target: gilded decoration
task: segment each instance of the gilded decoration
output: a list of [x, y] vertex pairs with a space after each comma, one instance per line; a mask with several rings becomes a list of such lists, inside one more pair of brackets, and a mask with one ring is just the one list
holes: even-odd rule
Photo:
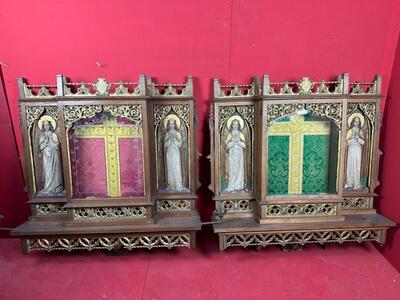
[[323, 116], [333, 121], [339, 129], [341, 128], [342, 108], [342, 103], [312, 103], [310, 104], [269, 104], [267, 107], [267, 126], [270, 127], [273, 121], [279, 118], [287, 116], [294, 114], [298, 111], [303, 111], [305, 110], [312, 114], [319, 116]]
[[44, 106], [26, 106], [26, 120], [28, 129], [30, 129], [35, 121], [42, 115], [45, 113], [52, 117], [55, 121], [59, 119], [59, 113], [58, 106], [54, 106], [46, 105]]
[[180, 119], [184, 121], [187, 126], [189, 126], [190, 120], [189, 121], [190, 113], [189, 104], [176, 104], [170, 105], [156, 104], [158, 105], [154, 105], [154, 120], [155, 118], [154, 126], [157, 127], [161, 121], [162, 120], [171, 112], [174, 112]]
[[219, 120], [220, 128], [222, 128], [228, 120], [230, 118], [234, 115], [235, 112], [239, 113], [251, 126], [254, 126], [254, 106], [252, 105], [244, 105], [238, 106], [240, 105], [236, 106], [220, 106], [219, 109]]
[[346, 197], [343, 199], [342, 208], [347, 209], [366, 209], [370, 207], [370, 197]]
[[227, 212], [251, 212], [252, 210], [252, 201], [250, 200], [224, 200], [222, 201], [218, 201], [219, 207], [223, 209]]
[[157, 203], [157, 207], [158, 211], [191, 211], [192, 206], [190, 200], [159, 200]]
[[133, 126], [136, 127], [141, 127], [142, 125], [142, 114], [141, 105], [104, 105], [104, 111], [109, 112], [114, 116], [117, 117], [123, 117], [135, 122], [134, 123]]
[[[283, 82], [270, 82], [268, 88], [268, 94], [271, 95], [310, 95], [337, 94], [343, 94], [343, 78], [339, 77], [334, 81], [313, 81], [308, 77], [304, 77], [298, 82], [287, 81]], [[331, 86], [334, 91], [331, 91]]]
[[284, 246], [288, 244], [298, 244], [302, 245], [310, 243], [316, 243], [321, 244], [330, 243], [357, 242], [359, 243], [367, 241], [371, 241], [382, 242], [385, 234], [384, 229], [367, 229], [363, 230], [357, 229], [350, 229], [346, 230], [332, 230], [296, 232], [275, 232], [265, 233], [259, 232], [239, 234], [240, 233], [226, 234], [220, 235], [220, 239], [223, 239], [223, 249], [234, 246], [248, 247], [249, 246], [260, 246], [264, 247], [270, 245], [279, 245]]
[[[93, 83], [88, 83], [83, 81], [79, 83], [68, 82], [64, 76], [63, 78], [63, 84], [64, 96], [69, 97], [79, 96], [82, 97], [88, 97], [99, 96], [103, 97], [108, 96], [112, 97], [117, 96], [117, 97], [124, 96], [137, 96], [144, 95], [144, 88], [141, 82], [125, 82], [121, 81], [117, 82], [109, 82], [104, 78], [99, 78]], [[76, 92], [72, 91], [72, 87], [76, 89]], [[93, 88], [93, 92], [90, 88], [91, 85]]]
[[[330, 121], [305, 121], [304, 116], [300, 115], [293, 115], [290, 122], [275, 122], [269, 129], [268, 133], [270, 141], [275, 138], [288, 137], [286, 145], [288, 146], [282, 147], [282, 142], [278, 143], [279, 147], [278, 152], [274, 152], [273, 144], [269, 150], [269, 156], [270, 156], [268, 169], [269, 173], [269, 177], [276, 179], [282, 177], [283, 174], [277, 174], [276, 171], [284, 171], [288, 178], [288, 194], [301, 194], [307, 190], [313, 190], [314, 192], [323, 192], [327, 189], [323, 187], [324, 182], [313, 182], [317, 178], [322, 178], [326, 176], [316, 176], [316, 170], [326, 170], [324, 166], [317, 168], [314, 167], [309, 180], [303, 180], [304, 171], [308, 171], [307, 164], [308, 160], [304, 160], [303, 157], [308, 157], [306, 150], [317, 149], [327, 144], [323, 142], [325, 137], [329, 136], [331, 132]], [[272, 154], [276, 153], [276, 156], [282, 158], [281, 152], [283, 148], [288, 148], [288, 171], [279, 167], [282, 166], [275, 163], [282, 163]], [[283, 187], [283, 182], [275, 180], [273, 185], [269, 179], [270, 186], [268, 191], [272, 194], [278, 193]], [[329, 163], [320, 156], [315, 160], [320, 162], [325, 165]], [[329, 149], [320, 149], [321, 153], [329, 153]], [[319, 186], [317, 187], [306, 188], [311, 183]], [[319, 142], [317, 145], [311, 145], [312, 141]], [[314, 139], [307, 139], [308, 136], [314, 136]], [[317, 136], [323, 136], [316, 141]]]
[[150, 95], [155, 97], [162, 96], [176, 97], [179, 96], [191, 96], [190, 88], [190, 84], [189, 83], [183, 84], [175, 84], [171, 83], [163, 84], [155, 84], [154, 82], [150, 82], [149, 87]]
[[123, 219], [142, 219], [147, 217], [147, 212], [145, 207], [101, 207], [97, 208], [79, 208], [73, 209], [73, 213], [74, 219]]
[[130, 125], [119, 124], [115, 118], [112, 118], [103, 122], [105, 123], [100, 125], [80, 126], [75, 127], [74, 137], [79, 138], [103, 138], [105, 147], [106, 161], [107, 187], [107, 194], [111, 197], [121, 197], [121, 184], [120, 171], [119, 148], [118, 140], [121, 138], [142, 138], [143, 134], [141, 124], [141, 114], [139, 105], [131, 105], [133, 108], [129, 109], [129, 105], [115, 106], [117, 105], [106, 105], [103, 110], [111, 112], [114, 116], [125, 116], [132, 120], [136, 120], [135, 124]]
[[34, 205], [35, 213], [36, 215], [41, 216], [58, 215], [67, 213], [66, 212], [64, 205], [66, 203], [44, 203], [42, 204], [36, 204]]
[[[24, 97], [27, 98], [51, 98], [55, 97], [55, 94], [51, 93], [51, 89], [55, 89], [58, 87], [55, 85], [49, 85], [45, 84], [35, 85], [29, 85], [25, 83], [23, 83]], [[33, 89], [37, 90], [36, 94], [35, 92], [34, 94]]]
[[369, 120], [372, 127], [373, 129], [375, 125], [376, 113], [376, 104], [375, 102], [361, 103], [363, 102], [359, 103], [348, 103], [347, 111], [347, 115], [350, 116], [355, 111], [358, 109], [365, 114], [365, 115]]
[[93, 117], [97, 114], [95, 113], [100, 113], [103, 109], [102, 105], [68, 105], [64, 106], [64, 120], [66, 128], [68, 129], [77, 121], [84, 118], [89, 118]]
[[265, 205], [265, 214], [267, 218], [276, 217], [289, 217], [312, 216], [333, 216], [337, 214], [337, 204], [333, 203], [309, 203], [303, 204], [281, 204]]
[[244, 97], [242, 96], [248, 97], [255, 96], [255, 83], [253, 82], [252, 84], [232, 85], [220, 85], [219, 88], [219, 97]]
[[378, 82], [379, 81], [375, 80], [372, 82], [357, 82], [351, 83], [352, 87], [351, 91], [350, 92], [351, 95], [366, 95], [370, 94], [374, 95], [378, 93]]
[[28, 129], [30, 129], [35, 121], [42, 115], [45, 110], [45, 107], [43, 106], [27, 106], [26, 109], [26, 120]]
[[40, 238], [24, 239], [24, 245], [27, 251], [46, 250], [44, 251], [64, 250], [68, 251], [77, 250], [87, 250], [104, 249], [109, 250], [121, 248], [131, 250], [137, 248], [144, 248], [148, 249], [157, 248], [166, 248], [170, 249], [176, 247], [186, 247], [190, 248], [191, 244], [191, 236], [187, 233], [178, 233], [174, 234], [138, 234], [119, 236], [86, 237], [72, 238], [74, 237], [52, 238]]
[[76, 121], [81, 119], [94, 117], [96, 113], [100, 113], [104, 110], [106, 112], [110, 112], [113, 116], [118, 117], [123, 117], [131, 120], [135, 122], [134, 126], [141, 127], [142, 121], [142, 116], [141, 105], [137, 104], [131, 105], [120, 105], [115, 105], [68, 105], [64, 106], [64, 121], [68, 130]]

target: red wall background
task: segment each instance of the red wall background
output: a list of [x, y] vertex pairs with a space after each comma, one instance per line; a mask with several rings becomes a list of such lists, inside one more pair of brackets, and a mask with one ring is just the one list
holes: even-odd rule
[[[210, 180], [209, 169], [205, 157], [209, 152], [208, 111], [212, 93], [212, 77], [220, 77], [225, 83], [248, 82], [253, 75], [270, 74], [272, 80], [298, 80], [302, 75], [317, 79], [330, 79], [343, 72], [350, 72], [350, 80], [369, 81], [378, 73], [383, 75], [383, 91], [386, 95], [392, 68], [400, 22], [400, 2], [396, 0], [277, 1], [247, 0], [159, 0], [127, 1], [85, 0], [56, 1], [44, 0], [31, 2], [15, 0], [0, 2], [0, 60], [3, 64], [5, 83], [12, 120], [20, 147], [17, 104], [18, 92], [16, 80], [20, 75], [26, 77], [32, 83], [54, 83], [56, 74], [65, 74], [75, 81], [93, 81], [98, 77], [104, 77], [110, 80], [136, 80], [140, 74], [148, 74], [163, 82], [182, 82], [188, 74], [195, 76], [195, 94], [198, 102], [199, 126], [199, 152], [203, 154], [200, 165], [200, 179], [202, 186], [199, 191], [198, 207], [204, 219], [208, 218], [213, 206], [207, 186]], [[26, 219], [28, 211], [23, 203], [26, 199], [21, 193], [21, 176], [11, 172], [19, 167], [16, 160], [6, 159], [2, 156], [0, 169], [9, 170], [12, 175], [10, 182], [2, 181], [0, 209], [7, 217], [3, 224], [14, 226]], [[1, 148], [2, 154], [13, 149]], [[394, 129], [399, 127], [393, 122]]]
[[[400, 224], [400, 204], [398, 191], [400, 180], [399, 182], [400, 159], [399, 155], [400, 151], [400, 135], [399, 131], [400, 109], [400, 37], [397, 42], [397, 49], [387, 96], [387, 105], [385, 113], [383, 132], [383, 140], [381, 144], [383, 145], [383, 157], [381, 183], [381, 196], [377, 205], [381, 213]], [[389, 230], [387, 241], [382, 251], [386, 258], [400, 271], [400, 231], [398, 226]]]

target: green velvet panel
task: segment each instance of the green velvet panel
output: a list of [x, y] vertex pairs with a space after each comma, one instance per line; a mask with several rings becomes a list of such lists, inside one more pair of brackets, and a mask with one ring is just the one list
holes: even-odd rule
[[269, 136], [268, 139], [268, 194], [272, 195], [283, 194], [288, 194], [288, 185], [289, 163], [289, 136]]
[[303, 165], [302, 194], [313, 194], [328, 193], [329, 173], [329, 141], [330, 139], [328, 135], [304, 135]]

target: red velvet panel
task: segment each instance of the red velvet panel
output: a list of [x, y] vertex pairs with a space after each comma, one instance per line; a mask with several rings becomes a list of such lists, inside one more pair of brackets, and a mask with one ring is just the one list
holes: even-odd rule
[[120, 180], [122, 196], [126, 197], [133, 196], [140, 196], [144, 195], [143, 163], [142, 142], [142, 138], [119, 138], [120, 168]]
[[72, 160], [73, 172], [74, 193], [75, 197], [107, 197], [107, 184], [106, 165], [104, 141], [104, 138], [77, 138], [74, 146], [76, 150]]

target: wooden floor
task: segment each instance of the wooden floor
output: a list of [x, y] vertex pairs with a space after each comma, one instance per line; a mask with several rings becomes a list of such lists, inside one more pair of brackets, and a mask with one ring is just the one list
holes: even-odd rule
[[400, 291], [400, 275], [371, 244], [360, 245], [352, 243], [340, 245], [332, 244], [323, 249], [317, 245], [308, 245], [298, 252], [282, 252], [279, 247], [271, 246], [256, 252], [254, 249], [230, 248], [222, 253], [218, 251], [218, 242], [215, 234], [201, 233], [198, 240], [198, 247], [193, 250], [183, 248], [175, 249], [135, 250], [122, 256], [107, 256], [101, 251], [68, 253], [62, 252], [34, 252], [26, 256], [19, 253], [19, 240], [7, 239], [0, 240], [0, 300], [37, 299], [190, 299], [352, 299], [373, 300], [399, 299]]

